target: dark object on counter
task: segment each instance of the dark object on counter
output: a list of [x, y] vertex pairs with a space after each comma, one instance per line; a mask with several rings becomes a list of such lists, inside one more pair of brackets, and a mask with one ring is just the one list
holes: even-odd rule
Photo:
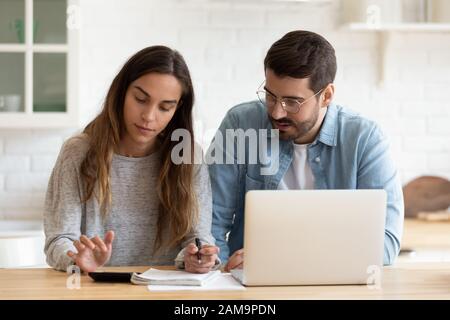
[[94, 281], [101, 282], [131, 282], [131, 278], [133, 273], [127, 272], [89, 272], [88, 274]]
[[450, 181], [444, 178], [432, 176], [422, 176], [411, 181], [403, 187], [404, 200], [405, 206], [405, 217], [417, 217], [418, 213], [423, 212], [433, 212], [447, 210], [450, 206]]

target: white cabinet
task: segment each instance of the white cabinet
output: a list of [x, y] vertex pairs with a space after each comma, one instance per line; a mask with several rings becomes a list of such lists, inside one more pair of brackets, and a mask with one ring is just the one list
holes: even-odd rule
[[79, 26], [77, 22], [79, 14], [78, 0], [0, 0], [0, 128], [76, 127], [78, 123], [78, 107], [77, 103], [78, 89], [78, 48]]

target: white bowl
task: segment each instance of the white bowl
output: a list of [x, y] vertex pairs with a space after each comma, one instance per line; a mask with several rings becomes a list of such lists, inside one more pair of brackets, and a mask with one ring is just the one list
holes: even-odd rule
[[44, 250], [45, 238], [42, 221], [33, 221], [27, 220], [23, 221], [17, 220], [0, 220], [0, 268], [40, 267], [44, 267], [46, 266]]

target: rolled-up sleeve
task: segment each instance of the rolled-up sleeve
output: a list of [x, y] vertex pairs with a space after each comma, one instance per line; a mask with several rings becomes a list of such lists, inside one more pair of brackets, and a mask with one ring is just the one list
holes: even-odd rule
[[[213, 210], [212, 233], [216, 240], [216, 244], [220, 249], [220, 257], [223, 264], [227, 261], [231, 252], [227, 238], [232, 228], [239, 204], [239, 193], [241, 189], [240, 178], [241, 171], [235, 157], [237, 153], [235, 143], [231, 149], [226, 144], [227, 129], [232, 129], [239, 128], [237, 120], [230, 111], [223, 120], [207, 153], [207, 157], [211, 157], [209, 166], [208, 166], [211, 179], [211, 183], [213, 195]], [[232, 159], [233, 163], [227, 163], [228, 158]], [[232, 154], [228, 153], [230, 150], [235, 152]]]
[[388, 139], [384, 135], [378, 127], [374, 127], [368, 139], [361, 158], [358, 173], [358, 189], [384, 189], [387, 194], [387, 202], [385, 226], [384, 257], [384, 265], [392, 265], [399, 253], [403, 229], [404, 213], [404, 205], [402, 188], [397, 169], [390, 155]]

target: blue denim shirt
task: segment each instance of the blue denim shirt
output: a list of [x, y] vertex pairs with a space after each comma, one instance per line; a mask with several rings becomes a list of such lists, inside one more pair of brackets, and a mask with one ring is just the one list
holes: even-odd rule
[[[375, 123], [345, 108], [332, 103], [328, 107], [322, 126], [315, 140], [308, 147], [308, 161], [315, 179], [315, 189], [384, 189], [387, 193], [387, 206], [385, 228], [384, 255], [384, 265], [392, 264], [399, 252], [403, 226], [404, 209], [402, 187], [394, 164], [389, 155], [387, 139]], [[268, 166], [265, 160], [253, 164], [249, 162], [248, 144], [245, 145], [245, 163], [225, 164], [214, 163], [209, 165], [213, 197], [213, 211], [212, 232], [220, 249], [220, 259], [225, 263], [233, 252], [243, 247], [244, 213], [245, 193], [250, 190], [275, 190], [291, 163], [293, 156], [293, 142], [279, 139], [279, 148], [278, 170], [273, 174], [262, 174], [261, 168]], [[265, 129], [270, 132], [265, 138], [258, 137], [258, 144], [261, 139], [270, 139], [274, 137], [269, 130], [274, 128], [268, 118], [266, 109], [258, 100], [237, 105], [228, 111], [219, 128], [217, 134], [221, 133], [225, 138], [227, 129]], [[221, 142], [215, 137], [206, 155], [222, 156], [224, 160], [231, 149], [225, 149], [225, 139]], [[268, 148], [268, 157], [272, 162], [271, 148]], [[233, 147], [236, 151], [236, 141]], [[228, 242], [226, 237], [229, 231]]]

